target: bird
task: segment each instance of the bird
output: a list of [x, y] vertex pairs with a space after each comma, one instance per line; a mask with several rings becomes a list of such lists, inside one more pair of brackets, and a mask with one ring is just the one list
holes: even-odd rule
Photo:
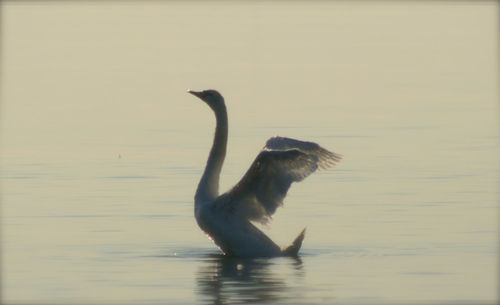
[[197, 97], [206, 103], [214, 111], [216, 122], [215, 132], [212, 145], [206, 165], [197, 188], [194, 199], [194, 214], [198, 225], [221, 250], [225, 255], [233, 257], [262, 257], [297, 256], [305, 235], [305, 228], [288, 247], [281, 248], [251, 222], [268, 224], [277, 208], [283, 205], [283, 201], [292, 183], [301, 181], [317, 170], [332, 168], [342, 159], [342, 155], [327, 150], [315, 143], [277, 136], [270, 138], [257, 156], [244, 176], [235, 186], [225, 193], [219, 195], [219, 179], [226, 154], [228, 135], [228, 117], [224, 98], [218, 91], [211, 89], [200, 91], [187, 90], [187, 92]]

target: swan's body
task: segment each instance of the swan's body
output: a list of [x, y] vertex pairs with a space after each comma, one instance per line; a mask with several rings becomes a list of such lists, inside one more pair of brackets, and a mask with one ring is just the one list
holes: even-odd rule
[[218, 191], [219, 178], [226, 152], [228, 129], [227, 113], [223, 98], [216, 90], [207, 90], [199, 92], [189, 90], [188, 92], [198, 97], [207, 103], [215, 113], [216, 119], [216, 128], [213, 145], [206, 166], [195, 195], [195, 217], [200, 228], [207, 233], [226, 255], [245, 257], [267, 257], [289, 255], [297, 255], [302, 243], [305, 231], [301, 233], [289, 247], [282, 249], [249, 221], [267, 222], [281, 204], [292, 182], [301, 181], [316, 170], [332, 167], [341, 160], [341, 156], [321, 148], [318, 144], [280, 137], [275, 137], [268, 140], [265, 146], [240, 182], [229, 191], [219, 196]]

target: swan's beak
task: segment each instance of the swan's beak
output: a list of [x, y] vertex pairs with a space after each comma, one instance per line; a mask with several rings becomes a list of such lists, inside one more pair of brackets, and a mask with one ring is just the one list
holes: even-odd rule
[[188, 91], [187, 89], [187, 92], [196, 96], [199, 98], [201, 98], [201, 92], [195, 91], [189, 89]]

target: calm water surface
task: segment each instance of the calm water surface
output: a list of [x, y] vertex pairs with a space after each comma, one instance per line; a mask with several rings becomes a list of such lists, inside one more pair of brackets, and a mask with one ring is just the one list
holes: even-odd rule
[[[255, 304], [496, 303], [498, 299], [499, 164], [497, 3], [363, 2], [224, 3], [136, 2], [11, 2], [2, 2], [1, 175], [2, 301], [6, 303]], [[228, 106], [230, 129], [228, 152], [220, 188], [226, 191], [242, 176], [269, 136], [279, 135], [314, 141], [345, 156], [336, 169], [318, 173], [291, 188], [283, 208], [276, 213], [272, 225], [262, 229], [280, 245], [288, 245], [305, 226], [308, 231], [299, 257], [247, 260], [226, 258], [198, 228], [193, 217], [193, 196], [211, 145], [214, 119], [208, 108], [185, 91], [189, 89], [217, 88], [225, 95]]]

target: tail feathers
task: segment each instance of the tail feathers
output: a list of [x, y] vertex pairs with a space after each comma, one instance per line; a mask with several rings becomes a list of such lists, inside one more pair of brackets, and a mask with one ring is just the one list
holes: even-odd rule
[[285, 256], [297, 256], [299, 249], [300, 249], [305, 236], [305, 233], [306, 229], [304, 228], [303, 230], [297, 237], [290, 246], [289, 246], [282, 251], [282, 254]]

